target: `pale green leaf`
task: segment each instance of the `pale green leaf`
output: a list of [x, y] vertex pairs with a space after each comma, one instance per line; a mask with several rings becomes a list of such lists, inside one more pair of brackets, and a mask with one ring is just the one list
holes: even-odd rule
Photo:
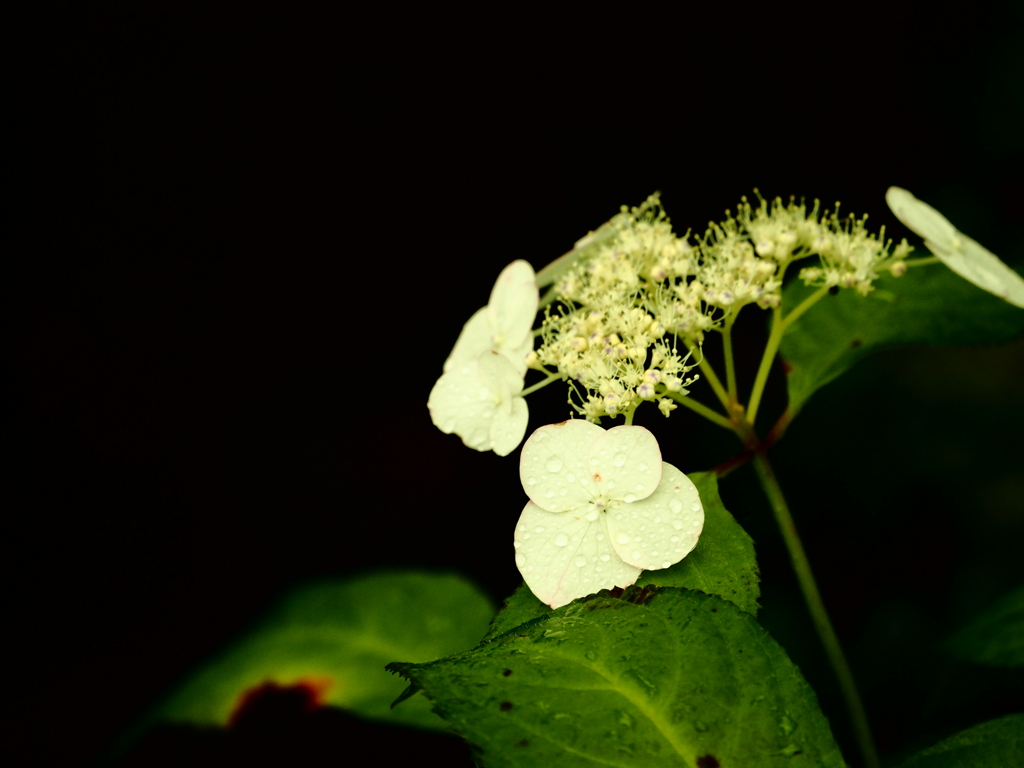
[[692, 768], [697, 765], [797, 768], [845, 765], [813, 692], [781, 648], [749, 615], [730, 602], [698, 592], [668, 587], [630, 587], [617, 598], [605, 592], [572, 603], [461, 654], [427, 664], [395, 663], [388, 666], [420, 687], [439, 715], [476, 748], [481, 765], [491, 768], [599, 766]]

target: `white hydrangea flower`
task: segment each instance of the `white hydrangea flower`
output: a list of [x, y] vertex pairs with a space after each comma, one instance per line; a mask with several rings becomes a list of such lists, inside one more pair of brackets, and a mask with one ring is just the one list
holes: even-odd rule
[[535, 273], [530, 264], [522, 259], [508, 265], [500, 274], [492, 290], [488, 305], [477, 311], [465, 325], [443, 368], [446, 373], [458, 366], [473, 362], [485, 351], [494, 350], [506, 357], [520, 374], [524, 376], [526, 369], [525, 359], [533, 345], [532, 327], [537, 312], [539, 300]]
[[433, 388], [428, 399], [428, 407], [433, 423], [446, 434], [455, 433], [461, 437], [465, 445], [479, 451], [493, 450], [499, 456], [508, 455], [522, 440], [528, 421], [528, 409], [524, 398], [517, 394], [523, 390], [523, 374], [517, 371], [508, 358], [494, 350], [487, 350], [475, 359], [452, 367], [442, 375]]
[[686, 556], [696, 544], [703, 527], [704, 513], [697, 488], [681, 471], [663, 461], [656, 439], [648, 430], [637, 426], [620, 426], [607, 430], [585, 420], [572, 420], [536, 429], [521, 451], [521, 481], [531, 501], [525, 506], [515, 530], [516, 563], [528, 586], [539, 599], [554, 608], [601, 589], [633, 585], [642, 570], [668, 568]]
[[960, 232], [940, 213], [929, 205], [919, 200], [908, 191], [897, 187], [890, 187], [886, 194], [886, 200], [891, 210], [906, 227], [921, 237], [930, 251], [952, 270], [976, 286], [999, 297], [1016, 306], [1024, 308], [1024, 279], [995, 255], [974, 240]]

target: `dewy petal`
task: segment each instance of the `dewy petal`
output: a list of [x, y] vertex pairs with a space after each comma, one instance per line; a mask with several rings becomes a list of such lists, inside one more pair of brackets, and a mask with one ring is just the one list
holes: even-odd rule
[[660, 569], [669, 567], [685, 557], [696, 545], [704, 524], [704, 513], [699, 493], [693, 483], [675, 467], [663, 462], [662, 479], [655, 492], [646, 498], [632, 503], [613, 503], [607, 514], [609, 538], [617, 555], [629, 565], [643, 569]]
[[610, 546], [604, 516], [600, 516], [591, 522], [584, 516], [576, 516], [572, 512], [550, 513], [530, 501], [523, 510], [515, 531], [516, 563], [526, 583], [538, 598], [555, 609], [575, 599], [603, 589], [629, 586], [635, 582], [642, 570], [622, 561]]
[[[511, 357], [514, 350], [518, 350], [527, 339], [532, 347], [532, 336], [531, 331], [538, 307], [539, 299], [535, 273], [530, 264], [523, 260], [516, 260], [507, 266], [500, 274], [492, 290], [487, 309], [493, 332], [503, 337], [503, 344], [508, 348], [500, 350]], [[522, 354], [523, 358], [529, 350], [529, 347]]]
[[528, 405], [523, 397], [514, 397], [511, 402], [511, 407], [507, 413], [503, 411], [498, 413], [492, 422], [491, 431], [491, 440], [494, 453], [500, 456], [505, 456], [512, 452], [521, 442], [525, 433], [528, 422]]
[[960, 232], [938, 211], [915, 197], [909, 192], [897, 187], [892, 187], [887, 191], [886, 199], [892, 211], [903, 224], [923, 238], [928, 249], [953, 271], [976, 286], [999, 297], [1016, 306], [1024, 308], [1024, 279], [994, 254], [976, 241]]
[[516, 371], [508, 358], [491, 349], [478, 357], [479, 379], [494, 394], [496, 406], [490, 427], [490, 441], [495, 454], [502, 456], [507, 455], [522, 441], [528, 422], [528, 408], [524, 399], [517, 396], [523, 386], [523, 376]]
[[589, 450], [594, 441], [606, 433], [600, 426], [580, 419], [572, 419], [561, 423], [540, 427], [527, 440], [521, 452], [520, 475], [524, 489], [531, 500], [549, 512], [561, 512], [588, 504], [598, 493], [586, 463]]
[[434, 385], [428, 399], [428, 407], [433, 423], [445, 434], [455, 433], [461, 437], [465, 445], [479, 451], [489, 450], [491, 446], [491, 425], [497, 406], [493, 393], [480, 381], [477, 363], [463, 364], [443, 374]]
[[493, 333], [490, 327], [486, 307], [482, 307], [467, 321], [443, 367], [443, 371], [447, 372], [457, 365], [470, 363], [476, 360], [480, 354], [490, 348]]
[[622, 425], [606, 431], [591, 444], [587, 461], [587, 467], [601, 493], [611, 498], [630, 502], [650, 496], [655, 490], [661, 480], [662, 466], [662, 456], [657, 442], [652, 433], [643, 427]]

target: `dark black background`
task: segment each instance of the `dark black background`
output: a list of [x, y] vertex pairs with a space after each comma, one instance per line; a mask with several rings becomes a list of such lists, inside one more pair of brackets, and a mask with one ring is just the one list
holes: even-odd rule
[[[500, 600], [519, 584], [509, 539], [521, 505], [515, 459], [474, 453], [432, 427], [424, 403], [449, 348], [505, 263], [525, 257], [538, 269], [618, 210], [658, 189], [678, 229], [701, 229], [756, 186], [765, 194], [834, 200], [903, 236], [883, 201], [890, 183], [909, 188], [1012, 263], [1021, 264], [1024, 18], [1016, 4], [971, 3], [955, 10], [918, 2], [882, 6], [624, 6], [556, 12], [497, 6], [472, 10], [386, 6], [327, 15], [253, 5], [50, 7], [24, 28], [28, 50], [18, 67], [29, 170], [14, 278], [13, 511], [10, 626], [32, 651], [23, 667], [32, 683], [13, 711], [38, 761], [71, 764], [95, 758], [159, 695], [296, 581], [386, 565], [458, 569]], [[1021, 454], [1023, 347], [879, 355], [815, 398], [777, 451], [778, 468], [866, 698], [883, 752], [894, 754], [1007, 710], [1017, 679], [952, 665], [931, 649], [958, 624], [1022, 579], [1016, 557], [1024, 530]], [[724, 500], [757, 541], [765, 584], [763, 620], [809, 676], [851, 761], [855, 757], [840, 702], [810, 631], [780, 543], [747, 469], [723, 483]], [[666, 458], [687, 472], [709, 468], [736, 452], [729, 438], [679, 412], [667, 423], [652, 411], [637, 420], [657, 430]], [[563, 393], [550, 390], [531, 400], [531, 428], [567, 417]], [[764, 329], [754, 321], [739, 346], [756, 355]], [[314, 749], [342, 754], [327, 729]], [[778, 413], [784, 402], [777, 386], [764, 412]]]

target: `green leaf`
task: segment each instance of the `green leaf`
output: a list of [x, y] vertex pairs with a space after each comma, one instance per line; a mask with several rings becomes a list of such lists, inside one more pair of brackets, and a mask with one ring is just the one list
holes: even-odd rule
[[1014, 714], [986, 722], [965, 730], [915, 755], [901, 764], [900, 768], [989, 768], [1024, 765], [1024, 714]]
[[668, 587], [630, 587], [617, 598], [606, 592], [573, 602], [462, 654], [426, 664], [394, 663], [387, 666], [421, 687], [439, 715], [477, 748], [481, 764], [490, 768], [597, 766], [685, 767], [718, 765], [803, 767], [845, 765], [812, 690], [784, 652], [750, 615], [730, 602], [698, 592]]
[[[638, 586], [652, 585], [682, 587], [697, 590], [729, 600], [756, 617], [759, 595], [759, 575], [752, 539], [726, 509], [718, 493], [717, 476], [712, 472], [701, 472], [688, 475], [697, 487], [705, 511], [705, 524], [696, 548], [681, 561], [668, 569], [643, 572], [637, 582]], [[506, 601], [501, 610], [493, 620], [484, 639], [489, 640], [541, 616], [551, 613], [551, 609], [535, 597], [524, 583]]]
[[[875, 281], [876, 289], [865, 298], [852, 290], [843, 290], [834, 296], [827, 296], [796, 321], [783, 337], [780, 350], [786, 364], [790, 416], [795, 415], [814, 392], [841, 374], [867, 354], [885, 348], [915, 345], [949, 346], [1004, 342], [1024, 335], [1024, 311], [978, 288], [941, 265], [911, 268], [901, 279], [886, 275]], [[815, 290], [795, 280], [783, 290], [783, 305], [790, 311]]]
[[993, 605], [947, 641], [946, 647], [957, 656], [981, 664], [1005, 667], [1024, 667], [1024, 587], [1020, 587]]
[[506, 600], [501, 610], [493, 619], [483, 640], [488, 641], [518, 627], [527, 622], [552, 612], [551, 608], [536, 598], [528, 586], [524, 582]]
[[652, 585], [682, 587], [697, 590], [729, 600], [744, 610], [756, 616], [758, 610], [759, 586], [759, 573], [752, 539], [724, 506], [718, 492], [717, 476], [712, 472], [702, 472], [688, 475], [699, 491], [705, 514], [705, 524], [696, 548], [681, 561], [667, 569], [643, 572], [637, 582], [638, 586]]
[[416, 697], [399, 709], [391, 710], [389, 705], [403, 692], [402, 682], [383, 670], [386, 663], [397, 657], [430, 661], [474, 646], [494, 612], [490, 601], [474, 586], [460, 576], [410, 571], [375, 573], [341, 581], [324, 582], [303, 587], [288, 595], [255, 629], [198, 672], [162, 704], [155, 719], [198, 724], [226, 725], [244, 693], [269, 682], [284, 686], [303, 684], [322, 694], [319, 702], [349, 710], [360, 716], [424, 728], [444, 729], [444, 723], [431, 713], [423, 697]]

